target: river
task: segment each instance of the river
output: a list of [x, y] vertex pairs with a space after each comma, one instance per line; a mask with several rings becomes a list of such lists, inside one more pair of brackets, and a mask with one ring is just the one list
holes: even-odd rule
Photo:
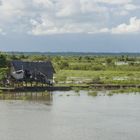
[[112, 96], [103, 96], [105, 95], [95, 97], [89, 96], [83, 90], [78, 94], [73, 91], [65, 92], [57, 92], [52, 93], [51, 97], [45, 100], [0, 100], [0, 140], [140, 140], [140, 95], [128, 94], [120, 94]]

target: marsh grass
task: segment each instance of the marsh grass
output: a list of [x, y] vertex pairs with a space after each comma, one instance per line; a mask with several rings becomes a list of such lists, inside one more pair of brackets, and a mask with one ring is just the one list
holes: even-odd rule
[[139, 93], [140, 95], [140, 88], [125, 88], [127, 89], [123, 89], [113, 90], [108, 93], [110, 94], [122, 94], [135, 93]]
[[0, 94], [0, 99], [4, 98], [3, 97], [3, 94], [1, 92]]
[[[97, 83], [102, 84], [115, 84], [120, 85], [127, 84], [125, 85], [135, 84], [139, 84], [140, 82], [140, 77], [139, 79], [140, 73], [139, 71], [135, 71], [121, 70], [121, 69], [116, 71], [116, 69], [111, 69], [113, 70], [107, 69], [103, 71], [99, 71], [83, 70], [61, 70], [56, 73], [55, 76], [58, 82], [59, 81], [64, 81], [64, 83], [62, 84], [68, 85], [70, 85], [65, 82], [70, 78], [73, 82], [70, 84], [74, 86], [77, 85], [88, 85]], [[76, 79], [81, 79], [81, 82], [83, 83], [77, 84], [73, 83], [76, 82]], [[67, 78], [63, 79], [64, 74]], [[87, 80], [88, 78], [88, 82]]]
[[76, 87], [72, 87], [72, 91], [73, 90], [77, 93], [81, 92], [80, 91], [80, 88]]
[[113, 93], [110, 92], [106, 95], [110, 96], [113, 96]]
[[89, 91], [88, 94], [90, 96], [95, 96], [93, 97], [98, 96], [98, 92], [96, 91]]

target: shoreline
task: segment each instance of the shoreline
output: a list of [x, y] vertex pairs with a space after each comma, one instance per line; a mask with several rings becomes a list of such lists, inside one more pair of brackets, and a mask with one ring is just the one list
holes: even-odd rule
[[46, 87], [20, 87], [10, 88], [2, 87], [1, 86], [0, 91], [5, 92], [38, 92], [43, 91], [41, 92], [46, 91], [68, 91], [77, 89], [81, 90], [79, 89], [93, 89], [91, 88], [98, 89], [111, 90], [115, 89], [130, 88], [140, 88], [140, 85], [130, 84], [132, 85], [126, 85], [110, 84], [95, 84], [93, 85], [88, 85], [82, 86], [78, 85], [74, 86], [54, 86], [50, 87], [52, 86], [48, 87], [50, 86]]

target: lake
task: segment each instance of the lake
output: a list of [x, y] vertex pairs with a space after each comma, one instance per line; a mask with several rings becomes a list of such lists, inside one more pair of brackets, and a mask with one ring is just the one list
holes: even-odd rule
[[87, 95], [86, 91], [80, 91], [80, 93], [75, 93], [74, 91], [62, 92], [57, 91], [52, 93], [49, 98], [46, 98], [43, 100], [35, 94], [31, 95], [34, 97], [33, 100], [0, 100], [0, 139], [3, 140], [133, 140], [140, 140], [140, 94], [119, 94], [111, 96], [106, 96], [103, 92], [101, 96], [92, 97]]

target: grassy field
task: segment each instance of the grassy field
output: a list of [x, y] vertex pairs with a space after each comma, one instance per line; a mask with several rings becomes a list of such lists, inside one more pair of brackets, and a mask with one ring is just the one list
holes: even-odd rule
[[98, 56], [93, 55], [87, 56], [83, 55], [73, 56], [58, 56], [36, 55], [18, 54], [12, 55], [0, 53], [0, 83], [10, 69], [9, 65], [12, 60], [33, 61], [46, 61], [50, 60], [52, 63], [56, 72], [55, 76], [54, 74], [55, 85], [63, 85], [61, 86], [70, 85], [81, 85], [102, 84], [140, 84], [140, 55], [107, 55], [96, 55]]
[[68, 83], [82, 83], [89, 84], [87, 83], [104, 84], [140, 84], [140, 71], [110, 71], [108, 70], [104, 71], [100, 71], [82, 70], [59, 70], [55, 75], [55, 81], [59, 83], [64, 82], [65, 84]]

